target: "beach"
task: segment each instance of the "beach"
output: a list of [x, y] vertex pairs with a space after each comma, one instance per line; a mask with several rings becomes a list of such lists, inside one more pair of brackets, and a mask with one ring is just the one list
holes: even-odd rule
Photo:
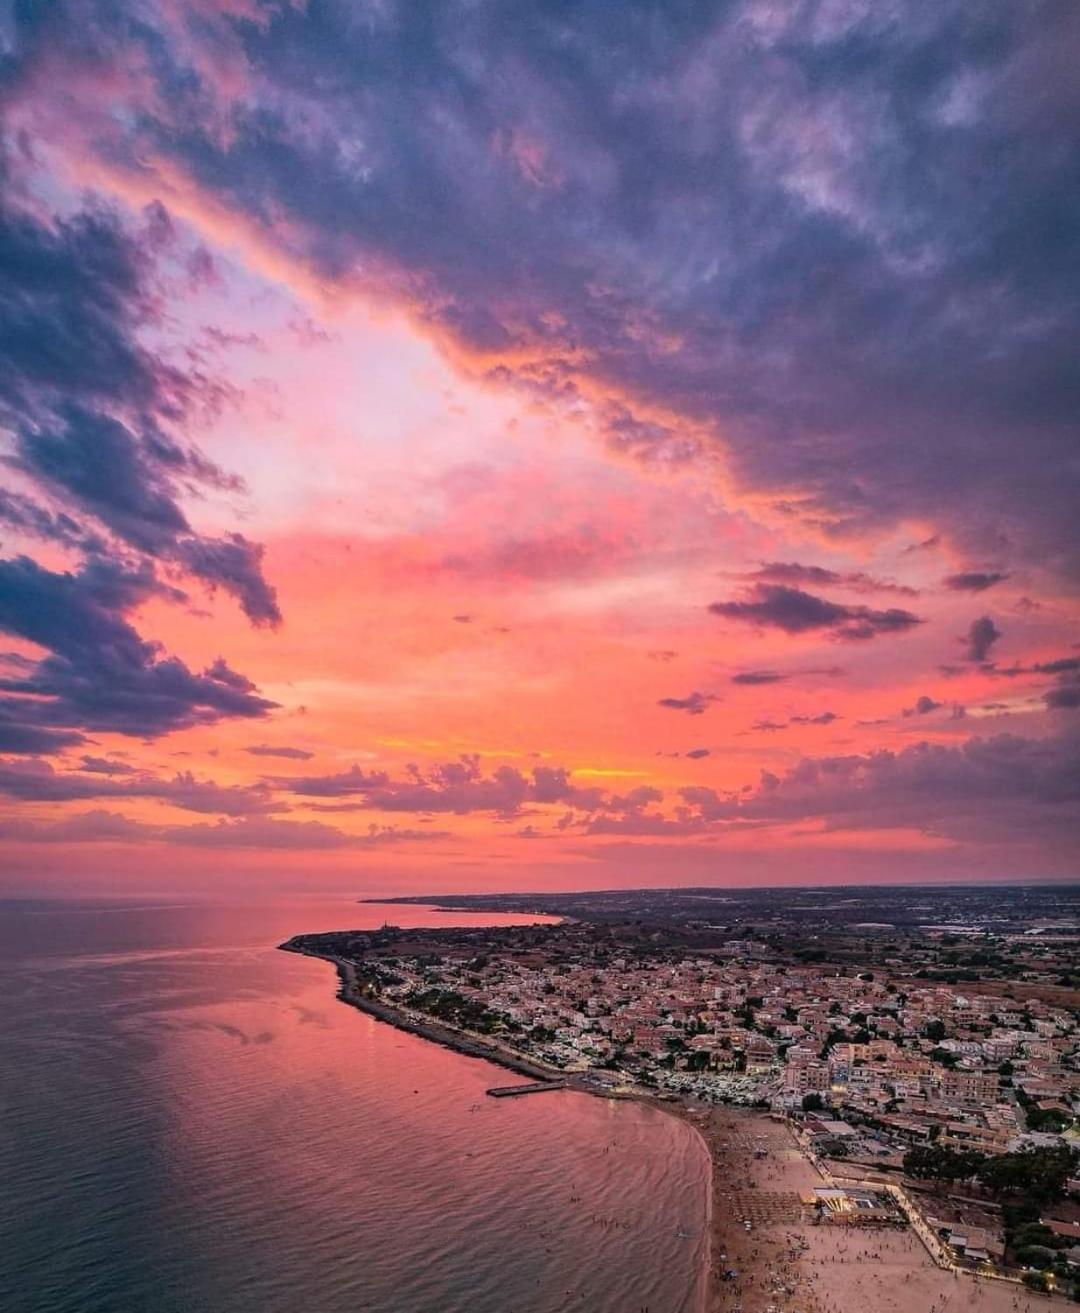
[[[1035, 1294], [1014, 1282], [982, 1278], [937, 1267], [913, 1229], [869, 1228], [816, 1221], [802, 1197], [827, 1182], [798, 1145], [788, 1124], [765, 1113], [734, 1108], [690, 1106], [681, 1112], [703, 1135], [713, 1160], [712, 1243], [707, 1313], [905, 1313], [956, 1313], [965, 1308], [985, 1313], [1029, 1313], [1076, 1308], [1066, 1297]], [[729, 1270], [738, 1276], [724, 1280]]]

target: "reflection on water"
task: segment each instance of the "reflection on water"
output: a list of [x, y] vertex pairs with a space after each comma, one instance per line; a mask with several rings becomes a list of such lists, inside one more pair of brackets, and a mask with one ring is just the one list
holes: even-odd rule
[[[0, 904], [0, 1308], [6, 1313], [338, 1313], [545, 1313], [573, 1309], [597, 1313], [676, 1313], [693, 1308], [704, 1236], [706, 1158], [698, 1140], [684, 1125], [651, 1109], [558, 1092], [517, 1100], [488, 1100], [483, 1091], [506, 1074], [389, 1028], [334, 1001], [335, 977], [329, 965], [276, 951], [272, 946], [297, 932], [379, 925], [386, 909], [309, 899], [258, 905]], [[392, 913], [398, 924], [484, 924], [499, 920], [401, 907]]]

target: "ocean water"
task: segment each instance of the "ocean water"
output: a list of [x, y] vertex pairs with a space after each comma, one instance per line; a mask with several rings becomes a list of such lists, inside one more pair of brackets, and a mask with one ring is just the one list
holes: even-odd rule
[[[386, 909], [310, 898], [253, 905], [92, 902], [0, 902], [0, 1310], [4, 1313], [372, 1313], [690, 1313], [697, 1308], [705, 1244], [707, 1156], [691, 1129], [652, 1108], [561, 1092], [510, 1100], [485, 1098], [486, 1087], [515, 1079], [509, 1073], [396, 1031], [336, 1001], [336, 977], [328, 964], [276, 951], [275, 945], [296, 932], [377, 926]], [[477, 924], [498, 921], [403, 907], [391, 913], [397, 924]]]

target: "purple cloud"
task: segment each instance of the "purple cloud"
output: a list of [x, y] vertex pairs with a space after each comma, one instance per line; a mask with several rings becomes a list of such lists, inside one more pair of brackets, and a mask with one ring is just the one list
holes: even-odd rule
[[99, 799], [149, 798], [163, 801], [182, 810], [233, 816], [249, 816], [282, 809], [275, 806], [265, 785], [225, 786], [196, 778], [191, 772], [180, 772], [170, 778], [160, 778], [147, 773], [126, 774], [118, 778], [93, 768], [82, 771], [57, 771], [45, 761], [14, 763], [0, 760], [0, 795], [26, 803], [58, 803]]
[[[46, 96], [33, 72], [48, 58], [52, 79], [73, 88], [71, 120], [113, 166], [182, 173], [326, 280], [347, 281], [363, 266], [369, 290], [411, 301], [418, 316], [481, 357], [491, 377], [563, 398], [608, 392], [598, 414], [614, 446], [641, 459], [680, 463], [722, 441], [736, 483], [768, 495], [792, 519], [829, 534], [926, 520], [975, 556], [1010, 542], [1016, 555], [1050, 568], [1076, 569], [1075, 351], [1080, 315], [1073, 233], [1080, 218], [1080, 181], [1071, 132], [1080, 104], [1061, 52], [1076, 46], [1078, 18], [1072, 5], [986, 6], [943, 0], [919, 23], [897, 23], [866, 7], [763, 11], [749, 1], [634, 10], [613, 34], [607, 9], [537, 2], [524, 16], [491, 5], [441, 9], [421, 25], [393, 6], [356, 13], [350, 5], [263, 6], [255, 23], [243, 9], [60, 1], [19, 9], [8, 65], [12, 99]], [[141, 361], [113, 332], [97, 341], [85, 314], [59, 316], [70, 352], [37, 353], [35, 369], [69, 356], [84, 377], [140, 377]], [[142, 76], [116, 82], [107, 114], [78, 98], [79, 72], [105, 55]], [[432, 150], [432, 123], [454, 148]], [[363, 166], [340, 145], [363, 142]]]
[[920, 695], [911, 708], [904, 708], [901, 713], [904, 718], [927, 715], [941, 708], [944, 704], [926, 695]]
[[852, 572], [840, 572], [823, 567], [790, 562], [766, 562], [748, 577], [761, 581], [791, 585], [806, 584], [817, 586], [836, 586], [849, 588], [858, 592], [891, 592], [911, 597], [918, 596], [917, 590], [908, 586], [875, 577], [860, 571]]
[[691, 715], [701, 715], [707, 710], [710, 704], [718, 700], [716, 695], [694, 691], [685, 697], [667, 697], [659, 700], [657, 705], [674, 710], [683, 711]]
[[982, 572], [976, 570], [954, 574], [946, 577], [943, 582], [945, 587], [953, 591], [970, 592], [982, 592], [1009, 578], [1007, 573], [994, 571]]
[[772, 684], [784, 680], [788, 676], [772, 671], [748, 671], [737, 673], [731, 677], [731, 682], [740, 685], [755, 686]]
[[[276, 705], [260, 696], [252, 683], [220, 659], [198, 674], [177, 658], [164, 655], [159, 646], [142, 639], [126, 619], [126, 613], [161, 589], [148, 564], [133, 570], [119, 562], [91, 557], [76, 574], [49, 571], [26, 557], [0, 561], [0, 630], [44, 648], [47, 654], [25, 671], [0, 679], [0, 726], [19, 727], [30, 736], [35, 731], [79, 737], [82, 730], [108, 731], [150, 738], [179, 729], [229, 718], [260, 718]], [[65, 746], [58, 738], [53, 747]]]
[[560, 804], [585, 810], [614, 805], [601, 788], [582, 788], [573, 783], [569, 771], [561, 767], [539, 766], [526, 773], [509, 766], [499, 766], [489, 775], [484, 774], [479, 757], [467, 754], [456, 761], [438, 764], [425, 770], [410, 765], [404, 778], [394, 778], [384, 771], [369, 771], [357, 766], [333, 775], [279, 778], [273, 785], [295, 796], [354, 800], [356, 808], [400, 812], [464, 814], [483, 811], [501, 816], [517, 816], [527, 805]]
[[874, 610], [864, 606], [851, 606], [831, 601], [789, 586], [777, 584], [755, 584], [743, 599], [710, 604], [708, 610], [717, 616], [777, 629], [790, 634], [824, 630], [841, 641], [862, 641], [884, 634], [904, 632], [922, 622], [919, 617], [902, 609]]
[[961, 640], [965, 645], [965, 659], [974, 663], [986, 662], [990, 650], [1003, 635], [990, 616], [983, 616], [973, 621], [966, 636]]
[[276, 746], [264, 744], [250, 746], [244, 749], [248, 754], [261, 757], [270, 757], [297, 760], [310, 760], [315, 754], [311, 752], [294, 746]]

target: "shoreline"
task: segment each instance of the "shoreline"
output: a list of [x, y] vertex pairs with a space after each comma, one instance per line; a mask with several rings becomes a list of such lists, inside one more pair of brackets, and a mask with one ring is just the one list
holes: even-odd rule
[[937, 1267], [912, 1226], [890, 1232], [823, 1223], [812, 1217], [805, 1195], [827, 1181], [798, 1142], [787, 1120], [763, 1109], [701, 1103], [682, 1097], [665, 1099], [646, 1089], [613, 1090], [518, 1055], [494, 1043], [433, 1020], [417, 1018], [360, 993], [354, 965], [347, 960], [301, 947], [290, 939], [279, 949], [332, 964], [338, 977], [337, 999], [378, 1020], [465, 1056], [481, 1059], [539, 1083], [557, 1082], [568, 1091], [611, 1100], [643, 1103], [680, 1121], [697, 1135], [709, 1159], [702, 1266], [694, 1286], [696, 1313], [764, 1313], [772, 1308], [781, 1313], [835, 1313], [863, 1307], [878, 1313], [924, 1313], [928, 1308], [949, 1309], [960, 1291], [978, 1292], [981, 1313], [1030, 1313], [1067, 1306], [1059, 1297], [1034, 1294], [1011, 1282], [989, 1281]]
[[702, 1268], [695, 1280], [695, 1313], [711, 1313], [716, 1306], [710, 1299], [714, 1285], [713, 1258], [716, 1250], [714, 1193], [718, 1169], [716, 1156], [705, 1133], [690, 1117], [682, 1100], [662, 1100], [648, 1091], [611, 1091], [574, 1078], [575, 1074], [532, 1061], [435, 1021], [416, 1020], [393, 1007], [361, 994], [358, 989], [355, 968], [351, 962], [332, 955], [314, 952], [289, 941], [278, 945], [279, 950], [329, 963], [334, 967], [338, 978], [337, 1000], [395, 1028], [468, 1057], [478, 1058], [539, 1082], [557, 1082], [568, 1092], [617, 1101], [643, 1103], [678, 1120], [696, 1136], [708, 1160], [704, 1231], [705, 1241]]
[[337, 996], [339, 1000], [400, 1030], [441, 1045], [467, 1056], [480, 1058], [539, 1082], [545, 1082], [565, 1079], [564, 1073], [512, 1053], [496, 1045], [489, 1046], [482, 1038], [472, 1036], [434, 1020], [415, 1020], [397, 1008], [359, 993], [354, 964], [344, 959], [310, 950], [296, 945], [291, 940], [277, 946], [280, 950], [327, 962], [334, 966], [338, 976], [339, 986]]

